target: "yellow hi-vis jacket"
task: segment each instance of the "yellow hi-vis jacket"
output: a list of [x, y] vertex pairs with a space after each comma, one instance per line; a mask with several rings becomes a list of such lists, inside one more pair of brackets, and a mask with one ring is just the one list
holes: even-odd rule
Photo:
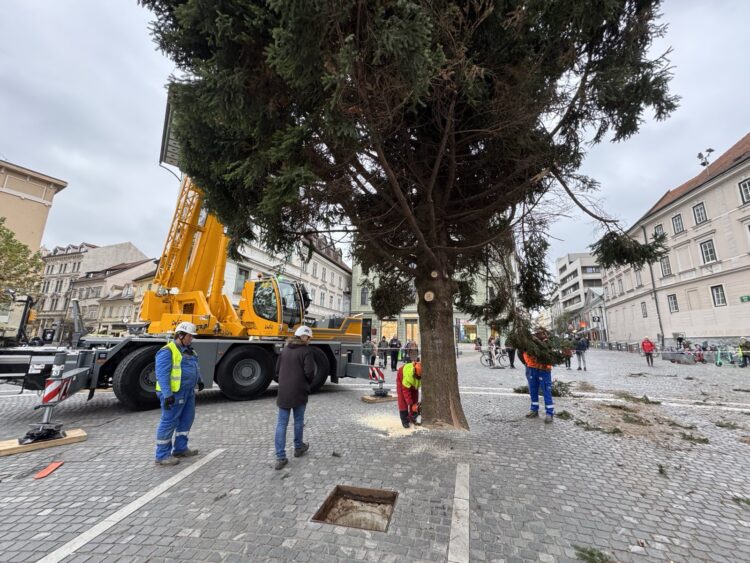
[[417, 379], [415, 376], [415, 367], [414, 363], [408, 363], [403, 366], [402, 377], [402, 384], [404, 388], [408, 388], [419, 389], [421, 385], [421, 379]]
[[[180, 388], [182, 371], [181, 369], [182, 353], [174, 342], [175, 341], [171, 341], [161, 349], [167, 348], [171, 351], [172, 359], [172, 365], [170, 375], [170, 386], [172, 393], [178, 392]], [[157, 379], [156, 386], [156, 391], [160, 393], [161, 389]]]

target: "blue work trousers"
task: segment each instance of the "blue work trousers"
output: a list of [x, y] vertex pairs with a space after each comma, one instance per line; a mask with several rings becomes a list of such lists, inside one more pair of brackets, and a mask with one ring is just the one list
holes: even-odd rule
[[286, 433], [291, 411], [293, 411], [294, 423], [294, 448], [298, 449], [303, 447], [304, 412], [305, 414], [306, 404], [302, 404], [292, 409], [279, 408], [278, 413], [277, 425], [275, 435], [275, 441], [276, 459], [287, 459], [286, 452]]
[[156, 460], [164, 460], [174, 453], [180, 453], [188, 449], [188, 435], [195, 416], [195, 392], [193, 388], [181, 388], [178, 392], [174, 393], [175, 401], [170, 409], [166, 409], [164, 403], [164, 396], [161, 392], [157, 393], [161, 407], [161, 418], [157, 428], [156, 445]]
[[544, 397], [546, 415], [554, 413], [552, 394], [552, 388], [551, 371], [542, 370], [540, 369], [527, 367], [526, 374], [529, 389], [531, 404], [531, 411], [539, 411], [539, 392], [540, 386]]

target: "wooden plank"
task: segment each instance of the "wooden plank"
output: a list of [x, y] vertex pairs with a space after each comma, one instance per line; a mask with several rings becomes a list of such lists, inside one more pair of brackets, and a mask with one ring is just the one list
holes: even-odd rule
[[86, 432], [81, 429], [72, 429], [65, 432], [66, 436], [60, 439], [43, 441], [25, 445], [20, 445], [16, 439], [0, 441], [0, 457], [1, 457], [63, 445], [85, 441], [88, 438]]
[[49, 464], [46, 468], [40, 471], [32, 478], [36, 480], [44, 478], [53, 472], [65, 463], [62, 461], [54, 461]]
[[370, 395], [368, 396], [362, 396], [361, 399], [364, 402], [369, 404], [389, 402], [396, 401], [398, 397], [390, 395], [385, 397], [375, 396]]

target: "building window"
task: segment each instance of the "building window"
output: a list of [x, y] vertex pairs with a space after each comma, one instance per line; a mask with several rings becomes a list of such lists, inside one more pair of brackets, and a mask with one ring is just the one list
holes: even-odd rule
[[235, 281], [234, 293], [242, 293], [245, 283], [250, 277], [250, 270], [243, 268], [238, 268], [238, 272]]
[[609, 294], [608, 287], [606, 284], [604, 287], [604, 299], [607, 300], [609, 299]]
[[330, 280], [332, 285], [336, 284], [335, 283], [335, 278], [334, 273], [332, 270], [330, 273]]
[[664, 232], [662, 224], [657, 224], [654, 228], [654, 234], [656, 235], [660, 235]]
[[661, 264], [662, 276], [664, 277], [672, 275], [671, 264], [670, 266], [669, 256], [661, 258], [660, 263]]
[[640, 287], [644, 284], [642, 284], [641, 270], [636, 268], [635, 273], [636, 287]]
[[334, 300], [334, 296], [332, 295], [333, 294], [329, 295], [329, 308], [333, 309]]
[[317, 278], [318, 276], [318, 264], [315, 262], [313, 262], [313, 269], [312, 273], [313, 277]]
[[360, 305], [364, 306], [369, 305], [369, 292], [367, 287], [362, 287], [360, 291]]
[[599, 266], [583, 266], [582, 269], [582, 273], [586, 274], [587, 273], [600, 273], [601, 270]]
[[301, 263], [301, 269], [303, 273], [307, 273], [308, 271], [308, 262], [303, 259]]
[[337, 299], [337, 308], [340, 312], [342, 309], [342, 299], [343, 298], [339, 297]]
[[642, 317], [646, 318], [648, 316], [647, 313], [647, 307], [645, 302], [641, 302], [641, 305]]
[[704, 264], [716, 261], [717, 259], [713, 241], [711, 239], [700, 244], [701, 251]]
[[725, 295], [723, 285], [710, 286], [714, 306], [717, 307], [722, 306], [726, 306], [727, 304]]
[[325, 292], [321, 291], [319, 304], [323, 307], [325, 306]]
[[324, 283], [326, 282], [327, 267], [323, 267], [322, 270], [322, 274], [321, 278]]
[[617, 283], [618, 281], [618, 294], [621, 295], [624, 293], [623, 284], [622, 278], [618, 278]]
[[683, 222], [680, 213], [672, 218], [672, 222], [673, 226], [674, 234], [678, 234], [684, 231], [684, 227]]
[[702, 224], [708, 220], [704, 204], [700, 203], [693, 207], [693, 211], [696, 225]]
[[741, 198], [743, 204], [750, 202], [750, 179], [746, 179], [739, 183], [739, 186]]
[[677, 298], [676, 294], [667, 295], [669, 309], [671, 313], [678, 312], [679, 310], [678, 305]]
[[339, 289], [342, 289], [343, 282], [342, 281], [342, 277], [340, 274], [338, 280], [338, 285]]
[[314, 303], [316, 295], [316, 289], [311, 287], [310, 292], [311, 303]]

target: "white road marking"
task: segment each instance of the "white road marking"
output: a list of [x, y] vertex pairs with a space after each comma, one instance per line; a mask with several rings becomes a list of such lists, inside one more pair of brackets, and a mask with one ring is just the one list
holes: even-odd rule
[[470, 521], [469, 498], [469, 490], [470, 468], [465, 462], [457, 464], [455, 488], [448, 555], [448, 563], [469, 563], [469, 525]]
[[42, 558], [36, 563], [56, 563], [71, 555], [78, 549], [106, 531], [176, 484], [183, 480], [214, 459], [226, 450], [217, 448], [201, 459], [149, 491], [134, 501], [125, 506], [84, 532], [79, 536]]

